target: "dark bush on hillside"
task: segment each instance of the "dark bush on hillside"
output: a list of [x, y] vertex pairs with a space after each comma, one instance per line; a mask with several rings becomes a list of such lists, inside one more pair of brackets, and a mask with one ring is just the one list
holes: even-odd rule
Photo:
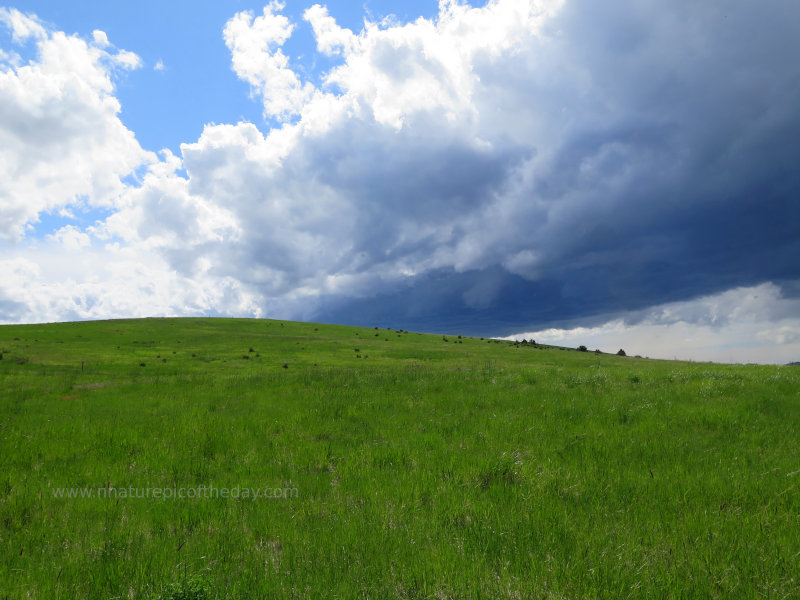
[[619, 356], [626, 356], [624, 349], [620, 349], [616, 354]]
[[582, 352], [587, 352], [588, 350], [586, 346], [582, 345], [578, 347], [578, 350]]

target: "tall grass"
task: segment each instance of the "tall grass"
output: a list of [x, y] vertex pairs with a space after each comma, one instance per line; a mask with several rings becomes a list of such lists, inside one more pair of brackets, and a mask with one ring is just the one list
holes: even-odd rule
[[[0, 327], [0, 592], [0, 598], [571, 598], [798, 597], [800, 565], [800, 370], [784, 367], [718, 365], [646, 360], [463, 338], [461, 345], [432, 336], [373, 329], [256, 320], [160, 319]], [[186, 498], [54, 497], [57, 489], [177, 489], [202, 487], [297, 490], [293, 498]]]

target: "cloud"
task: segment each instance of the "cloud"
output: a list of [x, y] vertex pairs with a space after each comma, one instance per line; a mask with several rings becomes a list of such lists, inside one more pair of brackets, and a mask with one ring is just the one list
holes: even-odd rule
[[[767, 11], [741, 0], [723, 6], [625, 1], [601, 7], [588, 1], [494, 0], [479, 8], [444, 0], [436, 17], [407, 23], [366, 21], [360, 32], [342, 28], [323, 5], [309, 6], [301, 23], [291, 23], [280, 2], [270, 2], [258, 16], [247, 11], [233, 15], [222, 31], [236, 75], [249, 86], [270, 124], [207, 124], [199, 139], [182, 144], [180, 155], [148, 155], [119, 123], [110, 72], [135, 62], [12, 13], [18, 35], [34, 36], [39, 45], [65, 43], [85, 59], [82, 68], [60, 63], [47, 52], [25, 67], [9, 66], [3, 83], [40, 73], [38, 85], [16, 86], [26, 91], [55, 89], [61, 77], [82, 82], [76, 93], [41, 106], [39, 112], [70, 132], [56, 136], [85, 169], [75, 181], [44, 143], [27, 135], [8, 156], [65, 171], [63, 186], [48, 186], [46, 178], [9, 173], [13, 200], [36, 190], [34, 205], [11, 200], [7, 231], [35, 219], [39, 213], [85, 201], [110, 206], [111, 217], [81, 233], [99, 241], [143, 254], [180, 289], [232, 285], [237, 294], [209, 296], [199, 305], [230, 315], [254, 306], [264, 315], [494, 335], [621, 322], [627, 327], [733, 327], [749, 303], [740, 291], [768, 283], [785, 294], [800, 277], [800, 174], [795, 166], [800, 162], [800, 66], [782, 58], [799, 54], [800, 42], [791, 25], [799, 20], [800, 4], [779, 0]], [[296, 71], [282, 48], [299, 27], [307, 27], [334, 66], [313, 84]], [[790, 339], [794, 326], [776, 312], [748, 331], [751, 338]], [[14, 123], [37, 124], [34, 114], [1, 120], [0, 135], [8, 136]], [[154, 291], [155, 305], [167, 312], [190, 304], [172, 304]], [[123, 185], [122, 178], [136, 169], [140, 180]], [[773, 303], [791, 312], [796, 304]]]
[[124, 178], [155, 158], [140, 147], [133, 134], [119, 121], [120, 104], [114, 96], [113, 76], [116, 70], [136, 68], [139, 58], [131, 52], [110, 50], [106, 35], [96, 30], [92, 43], [60, 32], [50, 32], [34, 17], [24, 15], [17, 10], [0, 9], [0, 22], [10, 28], [15, 42], [34, 41], [37, 57], [25, 63], [17, 61], [3, 65], [0, 71], [0, 227], [0, 238], [17, 239], [23, 238], [26, 224], [37, 220], [40, 213], [74, 205], [113, 207], [116, 199], [125, 188]]
[[11, 30], [12, 38], [15, 43], [20, 43], [32, 38], [42, 40], [47, 38], [47, 34], [45, 28], [39, 20], [33, 16], [26, 15], [15, 9], [8, 9], [4, 7], [0, 7], [0, 20], [5, 26]]
[[261, 96], [264, 102], [265, 115], [280, 118], [285, 120], [298, 113], [313, 94], [315, 88], [309, 83], [302, 84], [295, 72], [288, 67], [288, 59], [279, 48], [291, 35], [294, 27], [287, 18], [277, 12], [284, 8], [284, 4], [274, 0], [264, 7], [262, 16], [256, 17], [250, 12], [246, 11], [238, 13], [226, 24], [224, 31], [224, 40], [232, 55], [233, 68], [237, 75], [252, 86], [253, 93]]
[[110, 44], [106, 33], [101, 30], [93, 30], [93, 40], [96, 46], [102, 48], [108, 47]]
[[28, 249], [24, 256], [16, 254], [0, 259], [0, 271], [4, 274], [0, 292], [0, 323], [39, 322], [97, 319], [113, 317], [182, 316], [213, 316], [221, 314], [216, 307], [224, 306], [234, 313], [261, 316], [261, 310], [254, 298], [245, 291], [239, 282], [227, 279], [210, 281], [199, 274], [192, 278], [180, 277], [156, 255], [111, 244], [101, 249], [90, 249], [68, 246]]
[[632, 318], [619, 318], [591, 327], [553, 328], [515, 334], [506, 339], [532, 339], [539, 343], [572, 346], [585, 345], [591, 349], [598, 348], [606, 352], [616, 352], [621, 346], [630, 355], [637, 354], [666, 359], [678, 358], [722, 362], [786, 363], [796, 361], [800, 353], [800, 299], [785, 297], [778, 286], [770, 283], [753, 287], [736, 289], [694, 300], [672, 303], [654, 307]]
[[334, 18], [330, 16], [326, 7], [316, 4], [304, 12], [304, 19], [310, 23], [313, 29], [318, 51], [330, 56], [340, 55], [344, 52], [350, 52], [358, 40], [351, 30], [338, 26]]
[[47, 236], [48, 240], [62, 245], [69, 250], [79, 250], [90, 245], [91, 241], [89, 235], [81, 231], [73, 225], [68, 225], [61, 228], [54, 233]]
[[[478, 8], [443, 2], [438, 19], [386, 25], [367, 22], [358, 34], [339, 27], [324, 7], [314, 5], [305, 12], [321, 51], [341, 57], [318, 90], [295, 74], [280, 48], [295, 28], [273, 2], [258, 19], [239, 13], [225, 28], [236, 72], [262, 95], [267, 114], [297, 117], [263, 136], [250, 125], [208, 127], [199, 143], [184, 146], [184, 161], [194, 193], [228, 208], [244, 227], [237, 243], [215, 248], [214, 265], [261, 290], [266, 302], [293, 289], [307, 290], [321, 317], [352, 321], [365, 313], [363, 298], [387, 310], [367, 310], [377, 318], [412, 318], [401, 304], [411, 288], [421, 298], [413, 320], [420, 325], [442, 322], [438, 307], [448, 297], [448, 321], [461, 327], [494, 322], [495, 328], [627, 311], [765, 281], [797, 278], [799, 209], [790, 190], [798, 190], [795, 133], [800, 126], [794, 107], [800, 95], [792, 67], [765, 59], [798, 46], [788, 29], [776, 25], [774, 36], [758, 35], [733, 48], [732, 31], [750, 22], [758, 32], [783, 20], [740, 3], [729, 7], [728, 19], [708, 8], [649, 6], [647, 12], [627, 5], [600, 12], [582, 1], [543, 3], [503, 0]], [[787, 20], [798, 9], [784, 2], [779, 7]]]

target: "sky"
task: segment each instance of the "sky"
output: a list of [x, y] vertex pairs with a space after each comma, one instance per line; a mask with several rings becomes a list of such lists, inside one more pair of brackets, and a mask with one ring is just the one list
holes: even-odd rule
[[109, 3], [30, 0], [0, 7], [0, 324], [156, 316], [225, 316], [279, 318], [538, 341], [655, 357], [728, 362], [784, 363], [800, 359], [800, 4], [793, 0], [698, 2], [535, 0], [314, 2], [168, 2]]

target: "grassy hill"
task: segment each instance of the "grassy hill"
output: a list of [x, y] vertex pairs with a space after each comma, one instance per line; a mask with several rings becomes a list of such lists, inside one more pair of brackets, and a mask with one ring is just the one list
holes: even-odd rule
[[402, 331], [261, 320], [150, 319], [0, 327], [0, 598], [653, 598], [800, 598], [800, 370], [775, 366], [738, 366], [650, 360]]

